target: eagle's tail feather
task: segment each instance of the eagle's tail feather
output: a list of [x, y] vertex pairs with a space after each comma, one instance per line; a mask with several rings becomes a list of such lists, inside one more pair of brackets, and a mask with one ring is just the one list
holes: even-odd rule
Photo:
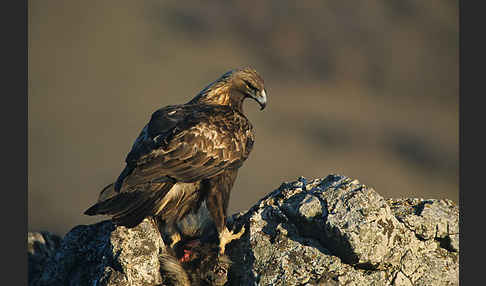
[[105, 200], [100, 201], [85, 211], [84, 214], [89, 215], [113, 215], [112, 219], [115, 224], [125, 226], [131, 228], [139, 224], [144, 218], [155, 214], [158, 209], [160, 204], [164, 197], [174, 184], [171, 182], [157, 184], [156, 186], [150, 184], [150, 187], [130, 192], [122, 192]]
[[151, 191], [149, 195], [133, 204], [130, 208], [118, 214], [115, 214], [112, 219], [117, 225], [122, 225], [130, 228], [137, 225], [146, 217], [155, 215], [160, 205], [168, 191], [173, 187], [173, 183], [164, 183], [161, 187], [155, 190]]

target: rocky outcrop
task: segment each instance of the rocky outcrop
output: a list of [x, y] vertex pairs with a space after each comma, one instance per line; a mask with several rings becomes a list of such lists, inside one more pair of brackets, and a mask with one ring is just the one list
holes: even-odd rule
[[162, 280], [159, 269], [159, 252], [164, 246], [157, 230], [151, 222], [146, 219], [137, 227], [130, 229], [123, 227], [115, 227], [110, 220], [91, 225], [83, 225], [77, 226], [67, 233], [57, 251], [50, 255], [39, 278], [34, 285], [153, 285], [160, 284]]
[[235, 223], [247, 225], [247, 233], [230, 248], [230, 256], [238, 267], [232, 268], [231, 285], [270, 285], [458, 285], [458, 208], [450, 200], [426, 200], [420, 199], [386, 200], [371, 188], [343, 176], [331, 175], [326, 178], [308, 181], [301, 177], [297, 182], [284, 184], [261, 200], [258, 204], [245, 213], [234, 217]]
[[28, 243], [27, 247], [28, 253], [28, 277], [29, 285], [35, 285], [42, 274], [48, 258], [53, 256], [53, 255], [59, 248], [61, 244], [62, 238], [56, 235], [52, 234], [48, 232], [28, 232]]
[[[229, 223], [238, 229], [244, 224], [246, 231], [242, 238], [227, 245], [227, 253], [233, 262], [229, 272], [227, 285], [458, 285], [459, 269], [459, 209], [451, 200], [397, 199], [385, 199], [372, 189], [352, 179], [338, 175], [330, 175], [326, 178], [308, 181], [301, 177], [296, 182], [285, 183], [262, 199], [248, 211], [236, 214], [229, 218]], [[164, 277], [160, 273], [160, 256], [165, 247], [157, 231], [149, 220], [144, 220], [140, 225], [132, 229], [116, 227], [109, 221], [74, 227], [64, 238], [61, 243], [45, 246], [49, 251], [31, 251], [30, 245], [36, 244], [37, 234], [29, 234], [29, 285], [164, 285]]]

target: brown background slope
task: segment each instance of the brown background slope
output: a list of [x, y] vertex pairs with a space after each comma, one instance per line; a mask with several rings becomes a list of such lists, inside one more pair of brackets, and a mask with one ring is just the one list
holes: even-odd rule
[[263, 75], [268, 93], [268, 107], [260, 113], [255, 102], [244, 105], [257, 131], [257, 140], [251, 156], [241, 170], [232, 193], [229, 212], [244, 210], [283, 181], [291, 181], [302, 175], [309, 178], [322, 177], [334, 172], [357, 178], [386, 197], [414, 197], [458, 199], [458, 1], [373, 1], [348, 2], [328, 1], [213, 1], [200, 6], [174, 1], [54, 1], [29, 1], [29, 116], [28, 217], [29, 231], [48, 230], [62, 235], [77, 224], [92, 223], [104, 218], [83, 216], [82, 212], [96, 200], [99, 190], [117, 177], [133, 141], [154, 110], [165, 105], [186, 102], [205, 86], [231, 68], [251, 64]]

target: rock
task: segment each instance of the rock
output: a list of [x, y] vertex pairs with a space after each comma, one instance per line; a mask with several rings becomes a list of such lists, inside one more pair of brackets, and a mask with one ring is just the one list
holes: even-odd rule
[[246, 213], [232, 216], [235, 226], [245, 225], [247, 231], [243, 237], [229, 246], [230, 256], [236, 266], [230, 269], [230, 285], [342, 285], [458, 285], [458, 254], [457, 239], [459, 232], [457, 225], [458, 209], [451, 201], [411, 199], [403, 200], [386, 200], [372, 189], [344, 176], [332, 175], [308, 182], [304, 177], [293, 183], [285, 183], [261, 200]]
[[39, 281], [32, 285], [155, 285], [163, 282], [159, 270], [159, 250], [164, 247], [163, 241], [159, 239], [158, 232], [150, 220], [146, 219], [135, 228], [116, 227], [109, 221], [105, 221], [92, 225], [83, 225], [77, 226], [67, 233], [56, 253], [49, 257]]
[[[330, 175], [326, 178], [308, 181], [302, 177], [294, 182], [282, 184], [278, 189], [268, 194], [249, 210], [229, 217], [227, 223], [238, 229], [244, 225], [246, 230], [244, 235], [227, 246], [227, 253], [232, 261], [227, 285], [458, 285], [459, 257], [459, 209], [451, 200], [421, 199], [385, 199], [372, 189], [352, 179], [338, 175]], [[74, 227], [64, 238], [61, 243], [41, 243], [50, 251], [38, 251], [29, 256], [29, 285], [161, 285], [165, 280], [160, 274], [160, 255], [165, 247], [153, 225], [147, 219], [133, 229], [114, 227], [109, 220], [93, 225]], [[29, 233], [29, 254], [31, 241], [41, 241], [39, 234]]]
[[56, 235], [52, 234], [48, 232], [33, 233], [29, 232], [28, 235], [28, 277], [29, 285], [32, 285], [37, 282], [43, 271], [43, 267], [46, 263], [47, 259], [57, 251], [61, 244], [62, 238]]
[[418, 238], [425, 240], [434, 239], [442, 242], [444, 248], [448, 247], [452, 251], [459, 251], [459, 211], [455, 203], [449, 200], [435, 200], [413, 199], [389, 199], [388, 203], [398, 220], [415, 233]]

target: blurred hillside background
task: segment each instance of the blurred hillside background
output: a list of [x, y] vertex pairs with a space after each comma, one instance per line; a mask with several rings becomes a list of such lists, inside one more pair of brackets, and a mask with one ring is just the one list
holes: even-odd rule
[[263, 75], [268, 95], [268, 107], [261, 113], [256, 102], [247, 102], [245, 109], [257, 132], [253, 153], [240, 171], [231, 196], [229, 214], [247, 209], [265, 194], [277, 188], [281, 182], [295, 180], [299, 176], [317, 178], [337, 173], [356, 178], [386, 197], [448, 198], [457, 202], [459, 194], [458, 171], [458, 92], [458, 1], [446, 0], [293, 1], [273, 0], [203, 1], [201, 5], [186, 1], [107, 1], [37, 1], [29, 1], [28, 231], [46, 230], [62, 235], [78, 224], [94, 223], [107, 217], [87, 217], [81, 213], [96, 200], [101, 188], [114, 181], [124, 166], [124, 159], [138, 133], [156, 109], [169, 104], [185, 103], [209, 83], [228, 70], [245, 65], [252, 65]]

